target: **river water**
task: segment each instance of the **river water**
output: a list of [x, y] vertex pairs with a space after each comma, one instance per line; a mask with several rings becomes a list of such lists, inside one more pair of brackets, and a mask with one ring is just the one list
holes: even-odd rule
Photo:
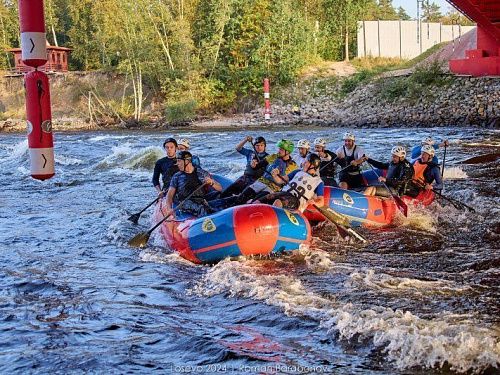
[[[500, 363], [500, 256], [497, 245], [500, 238], [499, 162], [462, 166], [458, 161], [486, 152], [499, 152], [500, 132], [491, 130], [439, 128], [429, 130], [435, 138], [452, 140], [446, 156], [445, 194], [461, 200], [478, 210], [474, 214], [440, 202], [427, 209], [413, 209], [408, 219], [399, 218], [398, 227], [375, 231], [360, 230], [371, 242], [365, 246], [341, 240], [330, 224], [315, 228], [313, 246], [279, 259], [230, 259], [213, 266], [193, 265], [163, 247], [161, 238], [154, 236], [149, 247], [141, 251], [126, 245], [129, 238], [151, 226], [151, 210], [143, 214], [137, 227], [127, 220], [128, 215], [138, 211], [156, 196], [150, 181], [154, 162], [162, 156], [161, 143], [166, 136], [188, 137], [206, 169], [235, 179], [244, 169], [244, 158], [232, 149], [246, 134], [266, 136], [271, 151], [276, 140], [324, 137], [336, 148], [345, 129], [314, 128], [297, 130], [197, 131], [179, 130], [175, 133], [105, 132], [56, 134], [56, 176], [44, 183], [30, 178], [26, 136], [0, 133], [0, 172], [2, 176], [0, 203], [0, 373], [101, 373], [150, 372], [171, 373], [194, 372], [258, 373], [415, 374], [466, 372], [498, 374]], [[356, 130], [360, 144], [375, 158], [386, 159], [393, 144], [415, 145], [428, 133], [420, 129]]]

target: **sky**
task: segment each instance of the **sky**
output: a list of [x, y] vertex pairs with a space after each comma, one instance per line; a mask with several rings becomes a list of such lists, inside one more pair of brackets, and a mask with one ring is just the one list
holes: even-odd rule
[[[417, 8], [417, 0], [393, 0], [393, 6], [397, 9], [401, 5], [412, 18], [416, 18]], [[451, 6], [446, 0], [430, 0], [430, 1], [435, 3], [440, 6], [441, 10], [442, 15], [443, 14], [447, 13]]]

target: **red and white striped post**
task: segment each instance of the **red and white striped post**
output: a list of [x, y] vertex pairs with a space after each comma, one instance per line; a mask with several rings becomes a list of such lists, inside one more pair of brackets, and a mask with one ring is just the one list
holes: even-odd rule
[[271, 116], [270, 99], [270, 95], [269, 93], [270, 89], [270, 85], [269, 80], [270, 79], [266, 78], [264, 80], [264, 89], [265, 109], [265, 120], [270, 120]]
[[35, 71], [30, 72], [25, 75], [24, 83], [26, 92], [26, 110], [28, 141], [30, 161], [31, 176], [36, 179], [43, 180], [51, 178], [55, 174], [50, 96], [48, 78], [46, 74], [37, 70], [39, 66], [44, 65], [47, 61], [46, 41], [43, 0], [19, 0], [19, 14], [21, 37], [22, 61], [27, 65], [35, 68]]

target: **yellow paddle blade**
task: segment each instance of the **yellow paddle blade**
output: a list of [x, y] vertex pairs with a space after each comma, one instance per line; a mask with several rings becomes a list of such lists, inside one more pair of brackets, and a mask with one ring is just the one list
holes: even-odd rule
[[317, 207], [317, 208], [326, 218], [335, 223], [349, 228], [351, 227], [350, 223], [347, 217], [338, 213], [332, 209], [330, 208], [321, 207]]
[[149, 239], [150, 235], [149, 233], [140, 233], [138, 234], [128, 241], [128, 244], [131, 246], [141, 248], [145, 247]]

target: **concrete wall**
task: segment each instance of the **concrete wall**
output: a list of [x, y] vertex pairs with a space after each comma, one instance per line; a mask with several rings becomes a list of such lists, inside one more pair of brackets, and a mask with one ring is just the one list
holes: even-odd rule
[[444, 25], [437, 23], [427, 23], [415, 21], [359, 21], [357, 39], [358, 43], [357, 56], [360, 57], [370, 56], [375, 57], [393, 57], [405, 59], [410, 59], [415, 57], [435, 45], [442, 42], [450, 41], [459, 37], [474, 28], [474, 26]]

